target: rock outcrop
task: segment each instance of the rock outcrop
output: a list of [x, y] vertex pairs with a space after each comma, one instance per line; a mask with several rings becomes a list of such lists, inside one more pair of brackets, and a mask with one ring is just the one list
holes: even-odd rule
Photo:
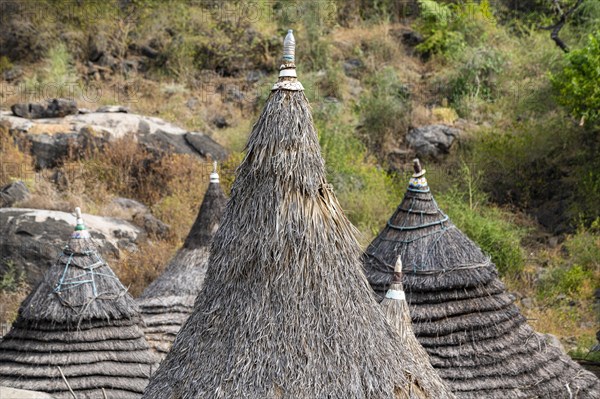
[[436, 158], [444, 154], [449, 153], [450, 149], [454, 143], [460, 136], [460, 130], [444, 125], [439, 124], [437, 125], [431, 125], [414, 128], [410, 130], [406, 137], [407, 142], [411, 148], [415, 150], [417, 156], [421, 158]]
[[[227, 151], [209, 136], [199, 132], [192, 132], [158, 118], [129, 113], [125, 107], [102, 107], [94, 112], [80, 112], [59, 117], [47, 117], [49, 111], [44, 111], [43, 106], [33, 107], [33, 104], [18, 104], [13, 107], [13, 112], [0, 111], [0, 121], [9, 122], [11, 132], [19, 142], [24, 142], [30, 147], [37, 168], [50, 168], [56, 166], [68, 156], [85, 152], [131, 134], [142, 145], [151, 152], [159, 156], [166, 153], [190, 154], [203, 159], [224, 160], [227, 156]], [[62, 109], [58, 101], [55, 109]], [[43, 116], [39, 119], [35, 119], [39, 115]]]
[[6, 207], [10, 207], [16, 203], [20, 201], [24, 201], [30, 198], [31, 194], [29, 190], [25, 184], [21, 181], [16, 181], [0, 188], [0, 208]]
[[[61, 250], [64, 243], [64, 237], [71, 233], [76, 220], [73, 214], [57, 211], [15, 208], [2, 208], [0, 212], [0, 275], [4, 274], [9, 266], [25, 276], [26, 282], [32, 285], [38, 283], [45, 272], [55, 261]], [[122, 219], [89, 215], [85, 215], [85, 219], [101, 254], [105, 257], [117, 257], [122, 256], [122, 251], [136, 251], [138, 239], [145, 235], [142, 229]]]

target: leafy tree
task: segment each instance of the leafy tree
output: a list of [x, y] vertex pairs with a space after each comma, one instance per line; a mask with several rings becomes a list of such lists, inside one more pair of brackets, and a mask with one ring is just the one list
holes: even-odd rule
[[589, 36], [586, 45], [581, 49], [575, 50], [565, 55], [567, 64], [561, 72], [551, 76], [552, 83], [559, 93], [557, 101], [567, 108], [575, 117], [594, 122], [600, 122], [600, 85], [597, 84], [600, 82], [600, 30], [594, 34]]

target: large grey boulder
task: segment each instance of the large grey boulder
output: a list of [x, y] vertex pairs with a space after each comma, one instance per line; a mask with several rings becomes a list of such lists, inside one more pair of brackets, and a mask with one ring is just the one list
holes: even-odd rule
[[17, 202], [26, 200], [30, 198], [31, 194], [29, 190], [25, 184], [21, 181], [16, 181], [0, 188], [0, 207], [9, 207]]
[[192, 132], [158, 118], [130, 113], [123, 107], [115, 106], [113, 107], [101, 107], [95, 112], [84, 112], [57, 118], [49, 118], [33, 119], [29, 117], [21, 117], [7, 111], [0, 111], [0, 121], [9, 122], [11, 131], [19, 140], [24, 140], [29, 144], [38, 168], [55, 167], [68, 155], [82, 154], [89, 150], [126, 136], [131, 135], [147, 149], [158, 156], [167, 153], [191, 154], [203, 160], [210, 158], [221, 161], [227, 157], [227, 151], [209, 136], [200, 132]]
[[45, 118], [56, 118], [63, 117], [67, 115], [73, 115], [78, 113], [78, 109], [76, 103], [72, 100], [58, 98], [51, 99], [44, 103], [23, 103], [11, 105], [11, 110], [15, 116], [32, 119]]
[[120, 197], [116, 197], [109, 202], [108, 209], [111, 214], [132, 222], [136, 225], [144, 229], [147, 234], [151, 237], [156, 237], [164, 239], [170, 237], [171, 227], [154, 216], [146, 205], [132, 199]]
[[210, 157], [214, 160], [222, 160], [226, 158], [228, 154], [225, 148], [220, 145], [213, 140], [208, 136], [203, 134], [195, 133], [185, 133], [185, 139], [186, 143], [202, 156], [205, 157]]
[[49, 130], [50, 133], [42, 133], [44, 130], [32, 132], [24, 136], [30, 145], [31, 152], [35, 160], [36, 167], [41, 168], [49, 168], [57, 166], [60, 162], [68, 156], [78, 156], [82, 155], [86, 152], [101, 147], [111, 139], [106, 133], [99, 133], [86, 127], [82, 127], [78, 132], [55, 133]]
[[120, 217], [127, 220], [133, 220], [135, 215], [140, 214], [142, 215], [150, 213], [150, 209], [147, 206], [140, 202], [132, 199], [121, 197], [114, 197], [108, 205], [109, 209], [110, 209]]
[[424, 158], [432, 157], [437, 158], [443, 154], [447, 154], [455, 141], [460, 137], [460, 130], [444, 125], [438, 124], [436, 125], [430, 125], [411, 129], [406, 137], [407, 142], [410, 147], [415, 150], [417, 156]]
[[[57, 211], [16, 208], [2, 208], [0, 212], [0, 278], [10, 267], [18, 273], [24, 273], [26, 282], [32, 285], [38, 283], [48, 267], [53, 264], [72, 232], [76, 223], [75, 214]], [[141, 228], [121, 219], [84, 214], [84, 221], [103, 256], [117, 258], [124, 255], [124, 252], [137, 251], [137, 241], [146, 235]]]

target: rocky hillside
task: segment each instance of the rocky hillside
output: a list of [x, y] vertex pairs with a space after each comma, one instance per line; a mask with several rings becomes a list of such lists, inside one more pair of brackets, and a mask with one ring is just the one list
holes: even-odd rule
[[[600, 147], [598, 107], [597, 70], [600, 10], [596, 0], [467, 2], [438, 0], [285, 2], [277, 1], [164, 2], [157, 0], [110, 0], [102, 3], [41, 1], [3, 4], [3, 28], [0, 32], [0, 127], [2, 166], [0, 173], [2, 216], [0, 286], [5, 305], [2, 318], [9, 319], [19, 299], [45, 266], [31, 263], [30, 244], [54, 246], [75, 205], [98, 217], [111, 231], [98, 230], [121, 278], [136, 295], [157, 275], [190, 227], [207, 183], [212, 160], [218, 160], [226, 187], [231, 181], [251, 126], [275, 78], [283, 31], [293, 27], [297, 39], [298, 71], [311, 101], [330, 180], [347, 214], [368, 243], [392, 213], [406, 184], [410, 161], [417, 154], [426, 164], [431, 187], [456, 224], [489, 253], [537, 330], [558, 335], [574, 356], [583, 356], [595, 341], [600, 303]], [[563, 20], [556, 37], [549, 35]]]

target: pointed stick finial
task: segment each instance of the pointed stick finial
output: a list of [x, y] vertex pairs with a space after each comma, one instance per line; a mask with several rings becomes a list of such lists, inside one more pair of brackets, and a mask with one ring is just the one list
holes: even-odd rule
[[420, 161], [417, 157], [413, 161], [413, 166], [414, 172], [413, 177], [419, 177], [423, 176], [426, 172], [426, 170], [422, 168]]
[[76, 221], [77, 227], [76, 225], [76, 230], [85, 230], [85, 226], [82, 217], [81, 209], [78, 207], [75, 208], [76, 218], [77, 218]]
[[390, 299], [401, 300], [405, 300], [405, 294], [403, 289], [402, 280], [402, 263], [400, 254], [397, 258], [394, 269], [394, 273], [391, 284], [389, 289], [386, 293], [386, 298]]
[[219, 175], [217, 171], [218, 165], [217, 166], [217, 161], [214, 161], [213, 164], [213, 170], [211, 174], [210, 175], [210, 183], [218, 183], [220, 182]]
[[83, 221], [81, 210], [79, 207], [75, 207], [76, 221], [76, 225], [75, 230], [72, 235], [72, 238], [89, 238], [90, 236], [88, 231], [87, 230]]
[[399, 255], [396, 262], [394, 270], [394, 277], [391, 284], [400, 283], [402, 282], [402, 263], [401, 256]]

